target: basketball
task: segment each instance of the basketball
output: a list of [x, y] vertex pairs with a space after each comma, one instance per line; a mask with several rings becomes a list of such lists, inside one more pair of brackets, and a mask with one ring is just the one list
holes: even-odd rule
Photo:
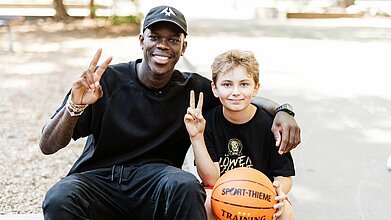
[[239, 167], [229, 171], [222, 175], [216, 182], [211, 195], [211, 203], [212, 209], [217, 218], [221, 220], [231, 219], [244, 220], [271, 220], [275, 210], [272, 206], [278, 202], [274, 198], [277, 196], [276, 192], [269, 178], [261, 172], [252, 168]]

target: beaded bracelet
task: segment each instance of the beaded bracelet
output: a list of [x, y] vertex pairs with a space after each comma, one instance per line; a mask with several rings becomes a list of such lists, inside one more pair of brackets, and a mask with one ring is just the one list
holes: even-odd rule
[[71, 117], [80, 116], [88, 106], [88, 104], [76, 104], [71, 100], [71, 96], [70, 98], [69, 96], [66, 104], [66, 108], [69, 113]]

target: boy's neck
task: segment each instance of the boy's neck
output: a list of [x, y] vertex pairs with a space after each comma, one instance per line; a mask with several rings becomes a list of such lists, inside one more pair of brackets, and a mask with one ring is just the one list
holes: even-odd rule
[[228, 110], [228, 109], [223, 106], [223, 114], [226, 119], [230, 122], [234, 124], [242, 124], [246, 123], [251, 120], [254, 116], [257, 110], [257, 107], [252, 104], [250, 104], [247, 108], [241, 111], [236, 111], [236, 112]]

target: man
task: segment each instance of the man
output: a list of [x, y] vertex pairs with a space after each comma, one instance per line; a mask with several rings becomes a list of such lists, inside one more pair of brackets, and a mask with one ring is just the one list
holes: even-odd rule
[[[184, 15], [174, 7], [160, 6], [150, 10], [144, 21], [143, 30], [139, 37], [140, 45], [143, 51], [143, 59], [109, 66], [112, 58], [108, 58], [96, 69], [102, 50], [96, 53], [89, 67], [73, 85], [59, 109], [44, 128], [40, 144], [41, 151], [45, 154], [51, 154], [67, 146], [71, 138], [75, 139], [88, 136], [84, 151], [65, 178], [60, 181], [47, 192], [43, 205], [45, 219], [193, 219], [197, 220], [206, 219], [206, 213], [204, 208], [205, 192], [202, 186], [193, 175], [180, 169], [190, 144], [190, 140], [182, 118], [189, 102], [188, 94], [192, 89], [198, 94], [202, 91], [204, 95], [204, 109], [208, 110], [219, 104], [219, 100], [213, 97], [209, 80], [195, 73], [183, 73], [174, 69], [177, 62], [186, 49], [187, 24]], [[275, 116], [274, 133], [280, 140], [278, 144], [282, 151], [288, 151], [296, 146], [300, 141], [300, 131], [293, 117], [284, 112], [283, 107]], [[275, 103], [260, 99], [258, 105], [273, 113], [277, 107]]]

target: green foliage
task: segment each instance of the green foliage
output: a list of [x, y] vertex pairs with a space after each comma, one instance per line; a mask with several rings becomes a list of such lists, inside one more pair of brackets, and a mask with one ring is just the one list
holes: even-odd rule
[[140, 24], [141, 20], [141, 15], [132, 15], [128, 16], [115, 16], [109, 17], [109, 19], [112, 23], [113, 25], [126, 24]]

